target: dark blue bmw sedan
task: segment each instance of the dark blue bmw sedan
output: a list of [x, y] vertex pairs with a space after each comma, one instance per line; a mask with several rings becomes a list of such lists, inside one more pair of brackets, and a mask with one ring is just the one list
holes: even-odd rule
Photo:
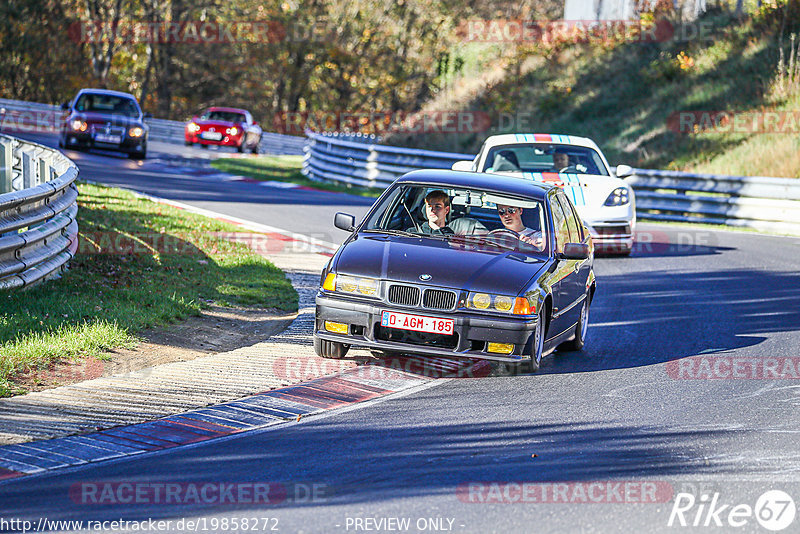
[[514, 363], [537, 371], [542, 357], [555, 349], [580, 350], [585, 344], [590, 305], [595, 291], [592, 240], [568, 197], [557, 187], [518, 178], [454, 171], [427, 170], [410, 172], [397, 180], [384, 192], [358, 226], [351, 215], [337, 213], [334, 225], [351, 233], [322, 272], [321, 286], [316, 297], [314, 346], [318, 355], [329, 358], [343, 358], [351, 346], [364, 347], [380, 355], [393, 353], [480, 358]]

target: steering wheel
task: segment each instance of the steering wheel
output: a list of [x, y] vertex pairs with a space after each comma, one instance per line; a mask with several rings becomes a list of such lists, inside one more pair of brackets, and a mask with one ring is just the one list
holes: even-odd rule
[[515, 231], [505, 228], [499, 228], [501, 229], [497, 229], [490, 231], [488, 235], [509, 235], [515, 238], [519, 239], [519, 233]]

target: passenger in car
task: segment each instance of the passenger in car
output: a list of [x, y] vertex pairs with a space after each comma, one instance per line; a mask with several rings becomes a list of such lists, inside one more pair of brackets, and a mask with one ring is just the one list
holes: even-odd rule
[[540, 250], [544, 249], [543, 245], [542, 232], [526, 227], [522, 220], [522, 215], [523, 209], [520, 207], [515, 207], [501, 204], [497, 204], [497, 208], [498, 214], [502, 223], [505, 228], [518, 234], [520, 240], [536, 247]]

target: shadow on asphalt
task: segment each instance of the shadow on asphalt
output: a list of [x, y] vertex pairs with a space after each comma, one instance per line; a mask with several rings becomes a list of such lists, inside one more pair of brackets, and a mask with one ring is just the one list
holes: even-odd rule
[[702, 273], [666, 271], [638, 272], [633, 280], [628, 274], [604, 276], [593, 303], [585, 351], [558, 353], [544, 360], [539, 373], [571, 373], [635, 367], [657, 364], [695, 355], [723, 353], [757, 345], [767, 339], [762, 334], [800, 330], [800, 309], [796, 304], [800, 298], [800, 273], [779, 273], [751, 270], [721, 270]]

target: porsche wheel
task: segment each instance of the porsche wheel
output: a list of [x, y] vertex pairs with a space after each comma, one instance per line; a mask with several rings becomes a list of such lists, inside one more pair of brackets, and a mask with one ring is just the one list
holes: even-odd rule
[[340, 359], [345, 357], [350, 347], [350, 345], [342, 343], [323, 340], [315, 336], [314, 335], [313, 342], [315, 352], [319, 357], [334, 359]]

